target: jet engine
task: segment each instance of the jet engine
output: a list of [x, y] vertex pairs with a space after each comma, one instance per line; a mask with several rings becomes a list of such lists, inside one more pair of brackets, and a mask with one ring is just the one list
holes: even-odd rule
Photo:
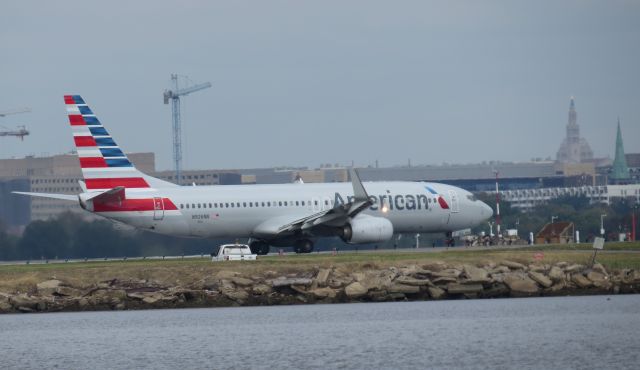
[[382, 242], [389, 240], [393, 234], [393, 224], [386, 218], [363, 215], [358, 215], [342, 228], [342, 233], [341, 238], [346, 242], [352, 244], [356, 244]]

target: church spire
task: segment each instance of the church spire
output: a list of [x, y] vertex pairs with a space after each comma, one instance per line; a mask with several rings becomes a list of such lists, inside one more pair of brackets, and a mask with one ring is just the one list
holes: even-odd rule
[[625, 156], [622, 137], [619, 117], [618, 119], [616, 144], [614, 161], [612, 167], [611, 178], [614, 183], [624, 182], [630, 179], [630, 175]]

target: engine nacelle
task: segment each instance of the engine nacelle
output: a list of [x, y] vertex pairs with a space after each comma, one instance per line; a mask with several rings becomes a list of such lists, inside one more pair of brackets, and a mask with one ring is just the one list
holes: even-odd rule
[[343, 228], [341, 237], [346, 242], [351, 244], [374, 243], [387, 241], [393, 236], [393, 224], [386, 218], [363, 215], [358, 215], [347, 224]]

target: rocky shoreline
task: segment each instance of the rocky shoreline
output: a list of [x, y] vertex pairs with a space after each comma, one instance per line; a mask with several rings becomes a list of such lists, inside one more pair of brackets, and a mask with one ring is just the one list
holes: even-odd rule
[[247, 306], [297, 304], [402, 301], [518, 297], [640, 293], [640, 271], [627, 269], [609, 270], [597, 263], [592, 267], [564, 262], [552, 264], [525, 264], [506, 260], [478, 265], [437, 262], [383, 267], [367, 264], [354, 268], [343, 266], [301, 268], [294, 272], [263, 271], [250, 276], [229, 270], [218, 271], [197, 281], [182, 285], [176, 284], [172, 286], [152, 280], [114, 279], [94, 282], [87, 286], [75, 286], [61, 279], [54, 278], [40, 282], [26, 292], [0, 292], [0, 313], [18, 313], [111, 310], [127, 310], [169, 308]]

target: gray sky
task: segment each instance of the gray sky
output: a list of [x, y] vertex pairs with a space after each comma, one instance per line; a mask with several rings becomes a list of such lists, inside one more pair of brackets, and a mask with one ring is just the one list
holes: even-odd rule
[[162, 102], [162, 91], [169, 86], [171, 72], [187, 75], [195, 82], [212, 81], [213, 87], [185, 98], [184, 118], [185, 168], [239, 168], [288, 165], [317, 167], [320, 163], [351, 163], [364, 167], [378, 159], [383, 166], [405, 163], [410, 157], [413, 164], [473, 163], [485, 160], [524, 161], [534, 157], [554, 157], [564, 135], [570, 96], [575, 95], [580, 129], [598, 157], [614, 155], [616, 117], [621, 116], [626, 152], [640, 152], [640, 2], [634, 1], [105, 1], [3, 1], [0, 7], [0, 110], [30, 106], [33, 113], [0, 118], [0, 126], [26, 124], [33, 134], [21, 142], [14, 138], [0, 138], [0, 157], [53, 154], [70, 151], [72, 143], [62, 98], [64, 93], [80, 93], [126, 152], [154, 151], [159, 169], [172, 168], [171, 109]]

